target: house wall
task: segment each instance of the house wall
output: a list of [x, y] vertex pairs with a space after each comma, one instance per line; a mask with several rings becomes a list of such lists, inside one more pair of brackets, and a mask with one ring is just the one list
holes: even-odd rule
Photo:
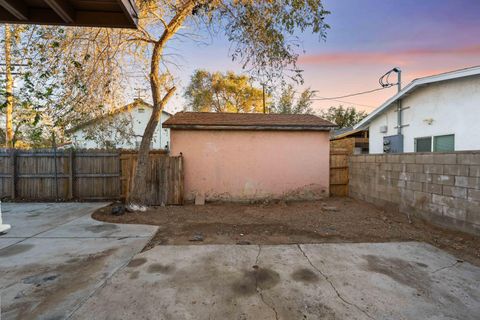
[[196, 194], [205, 194], [207, 200], [222, 200], [235, 201], [270, 198], [305, 199], [315, 199], [328, 196], [329, 186], [329, 132], [269, 131], [193, 130], [171, 130], [171, 155], [183, 154], [185, 175], [185, 200], [193, 200]]
[[451, 228], [476, 234], [480, 234], [480, 152], [434, 153], [417, 153], [390, 155], [359, 155], [350, 157], [349, 194], [353, 198], [396, 209], [407, 214], [420, 216], [429, 221]]
[[[402, 105], [409, 108], [403, 111], [403, 123], [409, 126], [403, 128], [404, 140], [404, 152], [415, 152], [414, 139], [421, 137], [455, 134], [455, 151], [474, 150], [480, 150], [480, 128], [479, 124], [480, 118], [480, 76], [471, 77], [435, 83], [418, 89], [408, 96], [403, 98]], [[369, 143], [370, 153], [383, 153], [383, 137], [397, 134], [397, 114], [395, 110], [396, 106], [393, 106], [371, 122], [369, 129], [370, 138]], [[388, 126], [388, 133], [380, 133], [380, 126]], [[424, 121], [427, 119], [434, 119], [431, 125]]]
[[[103, 140], [116, 141], [118, 142], [114, 145], [118, 148], [125, 149], [137, 149], [140, 143], [146, 126], [150, 118], [152, 111], [152, 109], [148, 107], [143, 107], [144, 112], [140, 112], [140, 108], [136, 107], [129, 112], [120, 113], [115, 116], [119, 122], [123, 119], [127, 119], [131, 126], [134, 135], [126, 139], [121, 138], [114, 128], [111, 128], [111, 130]], [[152, 148], [157, 149], [167, 149], [170, 144], [170, 129], [162, 128], [162, 123], [166, 121], [169, 117], [167, 113], [162, 113], [161, 120], [154, 134], [152, 142]], [[81, 129], [72, 135], [72, 143], [78, 148], [102, 148], [103, 146], [97, 141], [87, 139], [85, 129]]]

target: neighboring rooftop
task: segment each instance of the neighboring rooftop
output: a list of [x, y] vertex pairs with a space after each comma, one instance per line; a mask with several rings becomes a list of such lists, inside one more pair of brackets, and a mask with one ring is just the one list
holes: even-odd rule
[[466, 68], [443, 73], [439, 74], [416, 79], [409, 83], [405, 88], [382, 104], [382, 105], [370, 113], [369, 115], [356, 125], [355, 125], [353, 129], [362, 129], [368, 128], [370, 122], [383, 112], [383, 111], [388, 109], [398, 100], [413, 93], [417, 89], [430, 84], [435, 83], [468, 77], [476, 76], [480, 76], [480, 66], [473, 66], [475, 67]]
[[95, 1], [89, 0], [0, 0], [0, 23], [38, 24], [76, 26], [95, 27], [104, 27], [137, 28], [138, 20], [138, 11], [133, 0], [99, 0]]
[[196, 112], [179, 112], [162, 124], [165, 128], [180, 129], [202, 129], [213, 130], [211, 129], [232, 130], [292, 130], [329, 131], [337, 125], [313, 115], [295, 115], [273, 114], [247, 113], [218, 113]]
[[[90, 120], [82, 123], [78, 125], [71, 129], [67, 130], [67, 133], [73, 133], [79, 130], [94, 124], [100, 121], [114, 116], [122, 113], [129, 112], [137, 108], [153, 108], [153, 106], [141, 99], [135, 99], [135, 101], [122, 107], [114, 109], [108, 113]], [[173, 116], [171, 114], [163, 110], [161, 112], [169, 116]]]
[[332, 131], [331, 136], [331, 140], [333, 140], [345, 138], [358, 135], [359, 136], [363, 136], [366, 131], [367, 133], [367, 130], [363, 129], [353, 129], [353, 127], [345, 127], [347, 128], [343, 128]]

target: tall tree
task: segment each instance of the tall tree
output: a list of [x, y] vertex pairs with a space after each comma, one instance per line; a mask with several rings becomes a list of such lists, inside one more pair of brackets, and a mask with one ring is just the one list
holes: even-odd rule
[[352, 127], [366, 117], [367, 113], [364, 111], [359, 111], [352, 107], [345, 108], [341, 105], [337, 107], [331, 107], [327, 110], [321, 112], [321, 117], [336, 124], [341, 128]]
[[[287, 0], [267, 1], [241, 0], [237, 1], [221, 0], [165, 0], [159, 1], [145, 0], [140, 3], [141, 12], [139, 33], [132, 36], [131, 41], [138, 47], [145, 45], [149, 46], [148, 52], [150, 59], [150, 69], [149, 74], [153, 104], [153, 111], [146, 127], [138, 153], [137, 166], [132, 189], [128, 201], [132, 204], [141, 204], [145, 202], [147, 169], [150, 144], [154, 131], [158, 124], [163, 109], [177, 89], [171, 72], [165, 65], [165, 50], [173, 37], [183, 28], [188, 26], [198, 28], [203, 24], [210, 28], [218, 28], [224, 31], [228, 40], [233, 43], [232, 58], [241, 62], [243, 67], [254, 72], [258, 78], [274, 79], [283, 76], [285, 70], [293, 70], [293, 77], [298, 77], [300, 72], [296, 67], [298, 55], [296, 50], [300, 45], [300, 40], [294, 36], [298, 31], [302, 32], [309, 29], [323, 38], [328, 27], [324, 20], [328, 13], [324, 8], [321, 0]], [[159, 34], [156, 30], [162, 30]]]
[[278, 99], [275, 103], [272, 109], [272, 112], [282, 114], [313, 114], [314, 112], [312, 108], [312, 98], [314, 94], [313, 90], [308, 89], [304, 90], [296, 100], [295, 95], [296, 93], [292, 85], [288, 85], [283, 88]]
[[236, 113], [245, 112], [262, 112], [263, 108], [263, 90], [253, 87], [251, 78], [246, 75], [237, 75], [231, 71], [224, 74], [220, 72], [211, 73], [204, 70], [196, 70], [192, 76], [191, 81], [186, 90], [184, 95], [187, 100], [189, 108], [193, 111], [198, 112], [232, 112]]
[[[10, 146], [29, 147], [49, 147], [52, 130], [62, 141], [65, 130], [91, 118], [109, 113], [111, 108], [122, 102], [121, 77], [123, 57], [119, 52], [125, 38], [120, 37], [124, 34], [109, 29], [48, 27], [42, 26], [15, 26], [5, 30], [4, 45], [10, 44], [6, 64], [11, 62], [12, 68], [7, 68], [7, 77], [0, 80], [2, 87], [0, 99], [0, 109], [5, 110], [8, 126], [12, 129], [7, 131], [10, 135]], [[14, 77], [8, 77], [8, 70], [16, 70]]]

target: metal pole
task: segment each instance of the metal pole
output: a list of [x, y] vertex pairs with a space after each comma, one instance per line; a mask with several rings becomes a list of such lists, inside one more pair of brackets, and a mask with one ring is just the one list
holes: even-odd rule
[[55, 189], [56, 201], [58, 201], [58, 178], [57, 159], [57, 152], [55, 136], [55, 132], [53, 130], [52, 133], [52, 141], [54, 157], [54, 171]]
[[402, 73], [401, 69], [397, 68], [396, 67], [397, 71], [398, 81], [397, 86], [398, 88], [398, 92], [400, 92], [402, 88], [402, 82], [401, 84], [402, 78]]
[[[399, 135], [402, 134], [402, 103], [401, 99], [398, 99], [397, 104], [397, 132]], [[402, 88], [401, 81], [401, 73], [402, 73], [401, 69], [397, 68], [395, 68], [395, 72], [396, 70], [398, 80], [397, 85], [398, 92], [400, 92]]]

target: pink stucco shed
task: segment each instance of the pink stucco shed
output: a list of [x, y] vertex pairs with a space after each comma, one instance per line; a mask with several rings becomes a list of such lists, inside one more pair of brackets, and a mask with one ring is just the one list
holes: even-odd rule
[[193, 200], [196, 194], [204, 194], [207, 200], [247, 200], [269, 198], [315, 199], [328, 196], [329, 186], [329, 133], [325, 131], [259, 131], [237, 130], [171, 130], [171, 155], [183, 154], [185, 175], [185, 200]]

